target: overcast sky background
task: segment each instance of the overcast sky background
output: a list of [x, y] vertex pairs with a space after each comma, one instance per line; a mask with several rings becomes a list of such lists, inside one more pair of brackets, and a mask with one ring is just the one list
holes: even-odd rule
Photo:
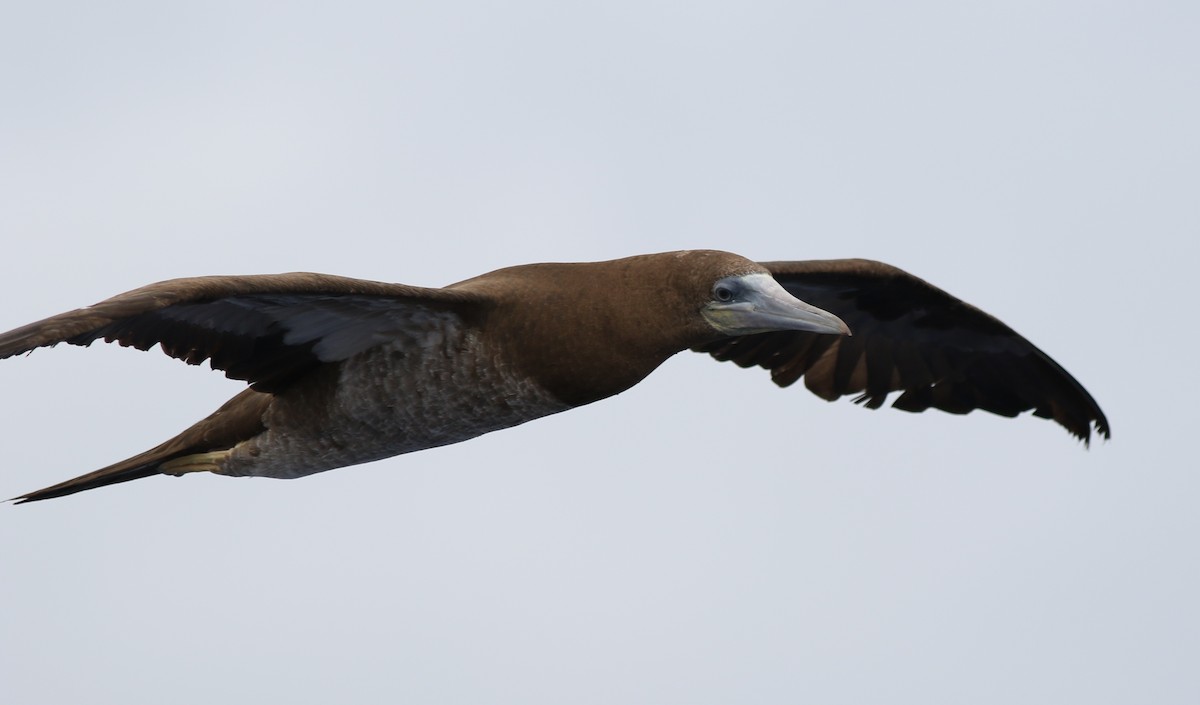
[[[178, 276], [311, 270], [436, 287], [512, 263], [606, 259], [646, 252], [711, 246], [763, 260], [867, 256], [903, 267], [1004, 319], [1072, 372], [1108, 412], [1115, 438], [1087, 449], [1044, 420], [867, 410], [772, 386], [767, 375], [685, 352], [624, 396], [459, 445], [293, 481], [159, 477], [31, 506], [0, 506], [0, 685], [6, 703], [173, 703], [1194, 703], [1200, 701], [1200, 480], [1196, 460], [1196, 262], [1200, 216], [1200, 6], [1193, 2], [605, 2], [589, 3], [52, 3], [9, 4], [0, 23], [0, 330], [14, 327], [154, 281]], [[210, 412], [242, 385], [156, 354], [99, 345], [87, 350], [65, 346], [0, 363], [1, 495], [37, 489], [147, 449]]]

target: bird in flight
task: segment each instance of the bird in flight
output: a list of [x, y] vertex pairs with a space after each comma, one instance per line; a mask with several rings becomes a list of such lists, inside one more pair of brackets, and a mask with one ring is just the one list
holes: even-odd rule
[[185, 278], [156, 283], [0, 335], [0, 360], [62, 342], [86, 346], [99, 339], [146, 350], [158, 343], [166, 354], [193, 364], [204, 363], [250, 385], [212, 414], [147, 452], [73, 479], [14, 498], [17, 503], [47, 499], [145, 477], [203, 472], [234, 476], [292, 478], [461, 441], [600, 400], [631, 388], [675, 353], [691, 349], [744, 367], [763, 366], [783, 388], [803, 378], [809, 390], [828, 401], [852, 394], [867, 408], [879, 408], [896, 392], [892, 406], [914, 413], [933, 408], [961, 415], [978, 408], [1010, 418], [1026, 411], [1057, 422], [1086, 444], [1094, 433], [1109, 438], [1109, 422], [1088, 392], [1050, 357], [996, 318], [893, 266], [861, 259], [757, 263], [726, 252], [697, 250], [635, 256], [606, 262], [530, 264], [502, 269], [442, 288], [425, 288], [309, 273]]

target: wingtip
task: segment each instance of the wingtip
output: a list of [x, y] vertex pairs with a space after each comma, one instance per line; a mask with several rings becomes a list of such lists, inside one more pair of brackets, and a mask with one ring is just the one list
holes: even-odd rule
[[1111, 430], [1106, 421], [1101, 419], [1099, 420], [1093, 420], [1081, 431], [1073, 432], [1082, 442], [1086, 450], [1090, 450], [1092, 446], [1092, 440], [1095, 438], [1105, 443], [1111, 441]]

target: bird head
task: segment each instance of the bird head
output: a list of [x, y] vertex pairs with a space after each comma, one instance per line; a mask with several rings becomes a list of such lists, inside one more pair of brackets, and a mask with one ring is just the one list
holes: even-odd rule
[[690, 262], [685, 270], [691, 273], [692, 301], [699, 303], [699, 313], [706, 325], [721, 335], [730, 337], [777, 331], [800, 331], [829, 334], [850, 335], [850, 330], [840, 317], [802, 301], [785, 290], [763, 266], [734, 254], [714, 251], [688, 251], [675, 254]]

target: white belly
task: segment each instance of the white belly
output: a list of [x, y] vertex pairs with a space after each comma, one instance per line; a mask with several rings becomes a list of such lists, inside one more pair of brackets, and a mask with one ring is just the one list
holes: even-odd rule
[[387, 343], [354, 356], [343, 363], [337, 384], [303, 383], [277, 397], [266, 417], [268, 431], [235, 447], [222, 464], [222, 474], [290, 478], [467, 440], [491, 431], [507, 428], [569, 408], [482, 347], [477, 337], [448, 326], [438, 335], [414, 345], [412, 341]]

